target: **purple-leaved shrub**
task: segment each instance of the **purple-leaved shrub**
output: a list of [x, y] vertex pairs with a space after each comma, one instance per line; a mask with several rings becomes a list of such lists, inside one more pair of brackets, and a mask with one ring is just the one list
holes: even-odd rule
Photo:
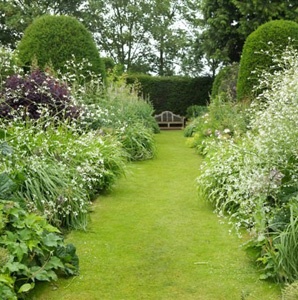
[[77, 116], [80, 110], [73, 103], [69, 88], [66, 84], [62, 83], [49, 74], [38, 69], [36, 69], [31, 72], [23, 76], [16, 74], [7, 78], [1, 93], [2, 102], [0, 105], [0, 117], [9, 118], [13, 116], [16, 112], [25, 118], [38, 119], [42, 116], [44, 109], [52, 116], [56, 116], [60, 118], [73, 118]]

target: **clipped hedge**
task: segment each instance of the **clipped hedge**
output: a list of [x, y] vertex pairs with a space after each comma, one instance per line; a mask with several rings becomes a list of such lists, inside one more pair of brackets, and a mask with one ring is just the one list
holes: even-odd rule
[[74, 18], [69, 16], [61, 16], [45, 15], [35, 19], [32, 24], [28, 26], [17, 48], [20, 62], [23, 66], [29, 66], [36, 60], [39, 67], [44, 68], [47, 64], [51, 64], [54, 69], [64, 71], [66, 62], [73, 59], [73, 55], [77, 63], [81, 62], [85, 59], [93, 65], [89, 66], [87, 70], [82, 70], [82, 74], [87, 74], [89, 69], [96, 74], [100, 74], [105, 78], [105, 68], [104, 63], [101, 59], [95, 43], [91, 34], [84, 26], [84, 25]]
[[152, 103], [156, 114], [160, 113], [163, 111], [168, 110], [180, 115], [185, 116], [189, 106], [196, 105], [205, 106], [209, 101], [209, 96], [212, 84], [212, 78], [208, 77], [193, 78], [183, 77], [155, 77], [147, 75], [131, 75], [127, 77], [127, 83], [134, 83], [136, 80], [141, 84], [144, 97], [148, 97]]
[[253, 96], [253, 89], [258, 83], [258, 78], [262, 71], [265, 70], [269, 71], [273, 67], [272, 54], [281, 56], [281, 49], [286, 47], [292, 39], [291, 43], [296, 48], [298, 48], [298, 24], [292, 21], [278, 20], [266, 22], [249, 35], [244, 44], [242, 56], [240, 62], [239, 72], [237, 86], [237, 96], [238, 100], [251, 99]]

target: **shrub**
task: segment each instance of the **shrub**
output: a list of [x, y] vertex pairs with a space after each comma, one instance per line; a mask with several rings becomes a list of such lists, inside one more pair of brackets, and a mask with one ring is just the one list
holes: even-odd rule
[[72, 117], [72, 118], [78, 115], [78, 108], [73, 105], [70, 92], [67, 86], [48, 74], [37, 69], [23, 76], [19, 75], [12, 75], [7, 79], [2, 92], [2, 103], [0, 103], [0, 117], [12, 117], [16, 113], [23, 114], [24, 118], [39, 119], [45, 108], [50, 115], [62, 118]]
[[48, 64], [52, 66], [56, 71], [59, 70], [64, 71], [64, 66], [67, 61], [75, 57], [78, 62], [81, 62], [83, 59], [87, 59], [90, 64], [86, 69], [81, 70], [82, 74], [87, 75], [89, 71], [100, 74], [105, 78], [105, 68], [90, 32], [78, 21], [75, 18], [67, 16], [61, 16], [45, 15], [34, 20], [32, 24], [28, 26], [17, 48], [20, 63], [25, 66], [31, 66], [32, 62], [37, 60], [37, 64], [43, 69]]
[[250, 128], [237, 143], [228, 141], [217, 144], [213, 143], [204, 163], [198, 180], [200, 192], [206, 193], [220, 215], [230, 215], [237, 229], [242, 226], [250, 230], [251, 236], [250, 248], [257, 249], [258, 255], [257, 261], [262, 265], [264, 274], [261, 278], [273, 278], [280, 281], [292, 281], [298, 278], [297, 260], [294, 254], [297, 250], [297, 231], [298, 217], [297, 199], [298, 191], [297, 176], [298, 158], [297, 154], [298, 124], [297, 112], [298, 88], [298, 51], [293, 49], [285, 48], [283, 57], [273, 56], [273, 64], [280, 66], [274, 73], [264, 72], [261, 78], [264, 89], [250, 109], [251, 117]]
[[292, 21], [276, 20], [275, 21], [271, 21], [262, 25], [256, 30], [248, 36], [244, 45], [240, 65], [237, 86], [237, 96], [238, 100], [249, 99], [253, 97], [253, 88], [258, 85], [259, 79], [259, 75], [265, 70], [275, 70], [278, 66], [273, 63], [271, 54], [277, 54], [281, 55], [283, 51], [290, 42], [298, 48], [298, 24]]
[[89, 198], [87, 193], [83, 186], [77, 186], [78, 180], [74, 180], [78, 175], [75, 173], [69, 176], [70, 168], [54, 160], [44, 157], [33, 156], [26, 159], [22, 171], [24, 178], [18, 189], [17, 194], [19, 199], [24, 199], [23, 203], [30, 212], [43, 215], [51, 224], [59, 228], [72, 229], [85, 229], [87, 224], [89, 205]]
[[66, 121], [58, 123], [47, 117], [35, 121], [14, 119], [0, 122], [0, 126], [2, 134], [0, 141], [9, 143], [12, 147], [12, 153], [8, 155], [0, 155], [1, 166], [0, 170], [9, 172], [12, 176], [20, 178], [18, 185], [17, 194], [23, 201], [28, 210], [44, 215], [50, 222], [56, 226], [67, 228], [86, 228], [88, 211], [90, 206], [90, 199], [99, 192], [111, 188], [117, 178], [124, 173], [125, 154], [120, 143], [110, 136], [102, 136], [98, 131], [83, 132], [80, 126], [80, 119], [70, 124]]
[[36, 281], [48, 281], [57, 280], [57, 275], [63, 274], [68, 276], [77, 274], [79, 263], [75, 247], [71, 244], [65, 245], [63, 240], [57, 228], [50, 226], [43, 217], [28, 213], [19, 206], [16, 202], [0, 201], [0, 218], [1, 222], [0, 227], [0, 299], [18, 299], [34, 288]]
[[145, 100], [138, 95], [138, 88], [137, 84], [130, 85], [124, 84], [123, 80], [109, 82], [104, 92], [96, 80], [92, 80], [78, 91], [78, 97], [85, 108], [86, 114], [80, 124], [85, 128], [96, 130], [100, 129], [103, 132], [114, 134], [122, 145], [127, 154], [128, 160], [138, 160], [151, 158], [154, 154], [155, 150], [154, 144], [153, 133], [158, 133], [160, 130], [156, 121], [153, 116], [153, 108], [150, 102]]
[[208, 109], [207, 110], [207, 106], [193, 105], [188, 107], [186, 113], [186, 117], [189, 119], [193, 119], [198, 117], [206, 113]]
[[191, 121], [184, 130], [184, 135], [187, 137], [193, 137], [189, 143], [190, 147], [196, 147], [200, 154], [207, 154], [208, 149], [212, 149], [207, 145], [214, 142], [220, 142], [224, 140], [237, 139], [247, 130], [248, 121], [247, 106], [243, 103], [236, 103], [232, 101], [226, 101], [226, 98], [221, 95], [214, 98], [208, 107], [206, 113]]
[[141, 123], [135, 123], [116, 130], [116, 134], [118, 137], [128, 155], [128, 159], [132, 161], [144, 160], [153, 158], [155, 151], [155, 145], [151, 129], [146, 127]]
[[152, 158], [155, 152], [155, 143], [153, 137], [153, 133], [157, 133], [160, 131], [157, 123], [152, 115], [153, 111], [151, 103], [138, 96], [136, 85], [125, 85], [122, 81], [117, 82], [109, 83], [104, 93], [99, 89], [97, 94], [89, 95], [88, 92], [83, 94], [82, 103], [87, 103], [87, 109], [90, 113], [85, 118], [85, 123], [81, 125], [94, 130], [100, 129], [104, 132], [108, 132], [115, 135], [125, 151], [129, 160], [142, 160]]
[[230, 100], [235, 101], [237, 98], [236, 90], [238, 75], [239, 65], [238, 63], [234, 63], [231, 65], [229, 65], [222, 68], [216, 76], [213, 82], [211, 95], [211, 99], [215, 99], [218, 96], [223, 93], [226, 94], [227, 98]]

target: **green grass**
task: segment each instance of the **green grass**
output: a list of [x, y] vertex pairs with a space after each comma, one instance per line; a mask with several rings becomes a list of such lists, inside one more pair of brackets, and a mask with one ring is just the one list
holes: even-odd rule
[[195, 181], [200, 163], [200, 158], [190, 149], [185, 146], [185, 139], [181, 131], [169, 131], [156, 135], [157, 145], [157, 158], [148, 161], [129, 164], [129, 174], [121, 180], [110, 194], [103, 196], [95, 202], [90, 224], [87, 232], [73, 231], [66, 240], [75, 244], [80, 258], [80, 276], [67, 280], [60, 280], [54, 284], [41, 285], [30, 299], [55, 300], [94, 300], [98, 299], [109, 300], [137, 300], [141, 299], [156, 300], [201, 300], [280, 299], [280, 286], [258, 280], [259, 274], [240, 245], [242, 241], [234, 235], [229, 233], [229, 224], [221, 224], [208, 204], [197, 196]]

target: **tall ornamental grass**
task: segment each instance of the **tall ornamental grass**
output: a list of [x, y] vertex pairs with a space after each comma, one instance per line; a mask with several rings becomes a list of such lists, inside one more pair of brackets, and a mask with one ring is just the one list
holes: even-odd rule
[[[117, 178], [124, 173], [124, 165], [128, 155], [123, 151], [121, 143], [116, 138], [109, 134], [103, 135], [101, 131], [82, 127], [88, 113], [87, 108], [79, 105], [68, 86], [55, 78], [49, 73], [34, 69], [31, 73], [24, 75], [19, 74], [8, 77], [2, 86], [0, 103], [2, 116], [0, 120], [0, 145], [6, 145], [12, 149], [8, 155], [1, 155], [1, 170], [3, 174], [8, 174], [17, 187], [17, 196], [27, 209], [43, 215], [53, 224], [60, 227], [73, 228], [85, 228], [91, 199], [101, 191], [111, 188]], [[69, 112], [76, 112], [70, 115]]]
[[205, 194], [209, 201], [213, 204], [220, 215], [229, 216], [237, 228], [246, 227], [251, 234], [251, 240], [248, 246], [257, 252], [257, 260], [264, 269], [263, 279], [270, 277], [282, 281], [292, 281], [298, 279], [297, 261], [294, 255], [288, 254], [297, 251], [296, 225], [298, 221], [298, 177], [297, 173], [298, 163], [297, 143], [298, 139], [298, 116], [297, 112], [298, 100], [298, 52], [289, 48], [284, 52], [282, 59], [273, 57], [275, 64], [278, 68], [272, 73], [264, 73], [260, 79], [260, 85], [263, 91], [253, 103], [250, 110], [251, 119], [250, 124], [250, 130], [245, 133], [242, 138], [236, 141], [232, 139], [223, 140], [219, 143], [213, 143], [210, 147], [212, 151], [207, 152], [206, 159], [202, 166], [201, 172], [197, 180], [200, 193]]
[[1, 142], [7, 142], [13, 149], [12, 155], [2, 157], [2, 171], [11, 174], [18, 181], [19, 187], [18, 194], [19, 198], [24, 200], [28, 209], [44, 214], [52, 223], [59, 227], [76, 228], [81, 228], [86, 226], [90, 200], [101, 191], [110, 189], [120, 175], [124, 174], [126, 156], [119, 142], [111, 136], [103, 136], [97, 131], [82, 132], [78, 125], [55, 121], [51, 122], [48, 118], [36, 121], [16, 119], [12, 120], [1, 120], [0, 125], [3, 135]]
[[153, 157], [155, 153], [153, 134], [159, 132], [159, 127], [153, 116], [154, 110], [152, 105], [149, 100], [145, 100], [139, 95], [140, 87], [137, 83], [128, 86], [125, 82], [125, 77], [118, 78], [116, 82], [112, 73], [104, 86], [99, 76], [90, 72], [87, 80], [79, 85], [77, 84], [80, 74], [76, 74], [73, 65], [78, 65], [77, 69], [87, 68], [83, 66], [89, 63], [86, 61], [76, 64], [74, 56], [73, 60], [68, 62], [67, 66], [68, 72], [65, 74], [59, 74], [62, 80], [72, 87], [72, 94], [83, 111], [84, 118], [81, 121], [81, 125], [84, 129], [99, 130], [106, 133], [111, 133], [118, 138], [127, 154], [128, 160], [140, 160], [149, 159]]
[[102, 192], [112, 187], [118, 177], [124, 174], [127, 160], [146, 159], [151, 158], [154, 153], [152, 108], [149, 103], [142, 101], [126, 86], [123, 92], [121, 85], [117, 89], [117, 97], [109, 97], [110, 90], [102, 85], [100, 76], [94, 82], [93, 75], [81, 77], [80, 66], [73, 65], [75, 71], [67, 78], [49, 68], [45, 71], [35, 68], [26, 74], [14, 68], [11, 52], [0, 50], [0, 215], [0, 299], [14, 299], [25, 296], [27, 292], [33, 289], [37, 281], [47, 281], [56, 280], [58, 275], [75, 275], [78, 269], [78, 259], [73, 245], [65, 245], [58, 229], [85, 229], [88, 221], [88, 213], [95, 197]]

